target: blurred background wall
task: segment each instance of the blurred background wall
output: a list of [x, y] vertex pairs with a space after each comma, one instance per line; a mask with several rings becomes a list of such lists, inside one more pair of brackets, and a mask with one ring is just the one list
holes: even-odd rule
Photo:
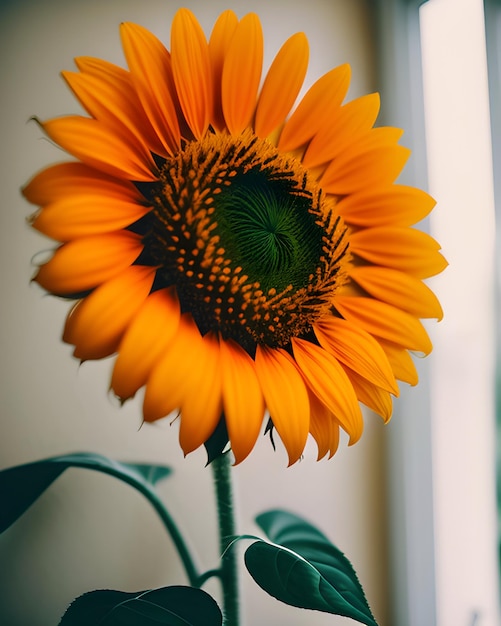
[[[211, 478], [203, 451], [183, 460], [177, 441], [177, 426], [166, 421], [141, 428], [140, 399], [120, 408], [107, 393], [111, 362], [78, 364], [60, 338], [68, 303], [44, 295], [36, 285], [29, 285], [35, 262], [52, 244], [29, 229], [24, 220], [34, 208], [23, 201], [18, 190], [38, 169], [66, 157], [46, 140], [36, 124], [27, 120], [35, 114], [42, 119], [81, 111], [58, 74], [63, 69], [73, 69], [73, 56], [95, 56], [124, 65], [117, 26], [123, 21], [137, 22], [150, 29], [169, 46], [171, 18], [181, 5], [194, 9], [208, 35], [217, 15], [231, 6], [240, 16], [253, 9], [263, 20], [267, 66], [285, 39], [301, 29], [308, 35], [311, 51], [307, 85], [339, 63], [350, 62], [354, 73], [349, 98], [374, 90], [374, 48], [364, 1], [264, 2], [191, 1], [180, 3], [164, 0], [36, 1], [23, 0], [1, 6], [2, 80], [2, 176], [1, 239], [2, 305], [1, 344], [2, 434], [0, 457], [2, 467], [76, 450], [92, 450], [123, 460], [167, 463], [175, 468], [175, 476], [160, 489], [206, 567], [217, 564], [217, 543]], [[55, 624], [72, 598], [95, 587], [134, 590], [185, 582], [176, 556], [155, 515], [135, 492], [111, 478], [74, 469], [62, 477], [11, 530], [0, 537], [0, 615], [8, 626]], [[376, 417], [369, 418], [363, 444], [347, 451], [345, 444], [334, 463], [317, 463], [315, 446], [308, 449], [304, 461], [289, 469], [281, 445], [275, 454], [264, 436], [247, 462], [235, 471], [241, 532], [256, 532], [253, 516], [269, 507], [289, 508], [315, 522], [350, 556], [366, 587], [373, 609], [385, 623], [387, 607], [383, 463], [380, 453], [382, 426]], [[311, 624], [312, 614], [279, 604], [260, 590], [244, 573], [244, 607], [248, 624]], [[337, 618], [315, 613], [315, 624], [334, 624]]]

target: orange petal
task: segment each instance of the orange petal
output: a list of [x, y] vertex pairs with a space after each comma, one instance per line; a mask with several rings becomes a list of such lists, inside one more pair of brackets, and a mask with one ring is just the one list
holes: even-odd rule
[[61, 75], [87, 112], [93, 117], [113, 127], [120, 133], [127, 136], [133, 141], [137, 142], [138, 137], [133, 135], [129, 130], [131, 123], [135, 116], [136, 110], [134, 99], [136, 95], [129, 84], [129, 90], [117, 90], [115, 86], [98, 76], [75, 72], [63, 71]]
[[359, 326], [370, 334], [394, 343], [408, 350], [414, 350], [427, 354], [431, 352], [432, 345], [427, 333], [420, 321], [412, 315], [390, 305], [368, 297], [360, 297], [338, 296], [333, 301], [334, 306], [344, 318]]
[[275, 58], [268, 72], [264, 82], [257, 106], [254, 126], [256, 135], [265, 138], [280, 124], [285, 120], [298, 95], [304, 80], [308, 66], [309, 50], [308, 41], [304, 33], [296, 33], [285, 42]]
[[332, 416], [333, 424], [331, 431], [331, 436], [329, 448], [329, 458], [332, 458], [336, 452], [338, 448], [340, 439], [340, 427], [338, 422], [333, 415], [333, 418]]
[[347, 223], [362, 227], [393, 226], [410, 226], [425, 218], [436, 204], [435, 200], [425, 192], [416, 188], [402, 185], [390, 185], [385, 187], [381, 187], [347, 195], [337, 205], [337, 210]]
[[321, 346], [333, 355], [337, 360], [374, 384], [388, 391], [398, 395], [398, 388], [390, 365], [383, 350], [375, 339], [368, 333], [355, 324], [340, 318], [331, 316], [320, 319], [314, 326], [314, 332]]
[[371, 266], [358, 266], [350, 269], [350, 277], [354, 280], [367, 292], [373, 297], [406, 311], [419, 318], [433, 318], [442, 319], [443, 315], [442, 307], [432, 290], [420, 280], [406, 273], [396, 270], [383, 267]]
[[279, 140], [278, 146], [281, 151], [291, 151], [301, 146], [324, 128], [336, 113], [348, 90], [350, 79], [350, 66], [346, 64], [332, 70], [316, 81], [308, 91], [284, 127]]
[[104, 233], [125, 228], [146, 214], [151, 209], [135, 203], [99, 195], [71, 196], [48, 205], [34, 216], [31, 223], [33, 227], [47, 236], [58, 241], [68, 241], [76, 238]]
[[179, 149], [180, 139], [180, 131], [176, 108], [177, 97], [173, 81], [170, 54], [159, 40], [145, 28], [131, 23], [122, 23], [121, 28], [122, 44], [131, 75], [132, 81], [146, 114], [162, 144], [168, 154], [173, 154]]
[[419, 278], [426, 278], [442, 272], [447, 266], [447, 262], [439, 252], [440, 246], [430, 235], [416, 229], [385, 226], [374, 228], [362, 229], [350, 235], [350, 251], [374, 264], [401, 270]]
[[209, 123], [209, 116], [212, 111], [212, 89], [208, 45], [202, 29], [192, 12], [187, 9], [180, 9], [176, 13], [172, 23], [171, 36], [171, 47], [172, 69], [180, 104], [187, 122], [196, 138], [201, 139], [206, 133]]
[[58, 200], [64, 199], [68, 196], [84, 194], [89, 195], [98, 195], [102, 194], [108, 197], [139, 203], [144, 203], [144, 198], [133, 184], [128, 181], [109, 176], [83, 163], [77, 162], [65, 162], [46, 168], [33, 177], [22, 191], [26, 199], [30, 202], [42, 206]]
[[236, 463], [243, 461], [252, 450], [259, 434], [263, 420], [265, 407], [260, 385], [256, 374], [254, 362], [244, 350], [235, 342], [231, 340], [226, 341], [221, 339], [220, 346], [223, 404], [224, 412], [228, 433]]
[[344, 152], [329, 165], [321, 177], [320, 183], [324, 191], [331, 194], [344, 195], [371, 188], [372, 186], [392, 183], [399, 175], [410, 155], [410, 150], [400, 145], [384, 145], [357, 152], [352, 150]]
[[156, 166], [148, 150], [141, 148], [139, 144], [131, 145], [121, 136], [117, 132], [100, 121], [79, 116], [69, 116], [54, 119], [41, 123], [42, 128], [50, 138], [68, 152], [85, 163], [112, 176], [137, 181], [152, 181], [156, 178], [155, 174]]
[[317, 460], [323, 459], [328, 453], [331, 459], [337, 450], [339, 442], [339, 426], [332, 413], [309, 388], [308, 390], [310, 405], [310, 432], [317, 443], [318, 451]]
[[68, 316], [63, 335], [63, 341], [75, 345], [74, 356], [82, 360], [99, 359], [113, 354], [116, 350], [125, 330], [147, 297], [151, 288], [155, 272], [154, 268], [139, 266], [133, 266], [128, 268], [116, 277], [100, 286], [88, 296], [77, 303]]
[[289, 354], [281, 349], [272, 349], [258, 345], [256, 353], [256, 371], [272, 421], [287, 451], [290, 465], [297, 461], [303, 452], [308, 437], [310, 412], [308, 394], [303, 380], [295, 364]]
[[220, 375], [218, 364], [219, 350], [216, 339], [211, 334], [202, 339], [198, 328], [190, 315], [182, 315], [175, 334], [160, 360], [156, 363], [147, 382], [143, 408], [145, 421], [152, 421], [162, 418], [176, 409], [181, 410], [181, 417], [179, 438], [182, 449], [187, 454], [199, 447], [210, 437], [220, 418], [222, 409]]
[[74, 58], [74, 60], [77, 67], [81, 72], [101, 78], [117, 86], [122, 85], [129, 84], [130, 74], [128, 71], [121, 67], [105, 60], [99, 58], [87, 56], [82, 56]]
[[119, 346], [110, 385], [116, 395], [123, 400], [133, 397], [139, 388], [146, 384], [148, 377], [166, 349], [178, 328], [180, 315], [180, 307], [174, 289], [168, 288], [153, 292], [146, 299], [127, 329]]
[[201, 348], [202, 338], [198, 329], [190, 315], [186, 314], [180, 317], [178, 326], [172, 339], [164, 348], [165, 352], [153, 368], [147, 381], [143, 405], [143, 414], [146, 421], [150, 422], [164, 417], [176, 409], [180, 409], [186, 395], [192, 391], [198, 370], [196, 363], [198, 354]]
[[221, 374], [219, 364], [220, 349], [218, 340], [213, 334], [209, 333], [203, 337], [199, 350], [196, 355], [196, 363], [192, 364], [192, 370], [189, 375], [192, 383], [191, 392], [185, 395], [181, 407], [181, 418], [179, 436], [179, 441], [185, 455], [195, 450], [206, 442], [214, 431], [222, 415]]
[[306, 168], [314, 167], [331, 160], [336, 157], [342, 152], [357, 138], [368, 132], [374, 124], [378, 116], [380, 104], [379, 94], [373, 93], [356, 99], [339, 108], [332, 120], [311, 139], [302, 161]]
[[404, 349], [400, 346], [388, 341], [381, 339], [377, 339], [386, 354], [397, 379], [414, 386], [418, 383], [418, 374], [414, 363], [408, 351]]
[[136, 93], [126, 71], [126, 80], [122, 80], [122, 74], [113, 80], [92, 74], [71, 72], [62, 72], [62, 75], [76, 96], [91, 116], [105, 124], [116, 132], [124, 141], [132, 146], [137, 146], [139, 151], [144, 151], [144, 146], [158, 153], [166, 155], [143, 110]]
[[250, 123], [255, 110], [262, 69], [263, 53], [263, 38], [261, 26], [259, 19], [254, 13], [249, 13], [239, 22], [229, 45], [223, 67], [221, 88], [222, 92], [222, 108], [226, 124], [231, 134], [240, 134]]
[[350, 435], [350, 445], [359, 440], [363, 430], [363, 421], [360, 408], [352, 386], [345, 372], [335, 357], [321, 347], [303, 339], [293, 338], [292, 343], [294, 357], [310, 388], [320, 400], [334, 415], [342, 427]]
[[213, 109], [211, 117], [211, 122], [216, 130], [221, 131], [225, 128], [225, 124], [222, 109], [222, 101], [221, 86], [223, 67], [224, 63], [231, 40], [238, 23], [238, 19], [235, 13], [230, 10], [225, 10], [218, 18], [214, 25], [209, 42], [209, 53], [211, 65], [213, 90]]
[[151, 150], [157, 154], [164, 156], [168, 155], [153, 128], [140, 102], [129, 72], [118, 66], [103, 60], [91, 57], [77, 57], [74, 62], [83, 74], [98, 78], [107, 83], [114, 89], [120, 99], [126, 100], [132, 108], [129, 122], [130, 126], [138, 137], [142, 137]]
[[373, 411], [382, 417], [386, 424], [390, 419], [392, 414], [392, 400], [391, 396], [388, 392], [373, 384], [365, 378], [345, 366], [345, 370], [352, 384], [359, 401], [364, 404]]
[[45, 289], [56, 294], [73, 294], [93, 288], [100, 284], [109, 280], [124, 270], [134, 262], [143, 248], [140, 236], [128, 231], [120, 231], [94, 236], [81, 238], [61, 246], [50, 260], [39, 268], [34, 279]]

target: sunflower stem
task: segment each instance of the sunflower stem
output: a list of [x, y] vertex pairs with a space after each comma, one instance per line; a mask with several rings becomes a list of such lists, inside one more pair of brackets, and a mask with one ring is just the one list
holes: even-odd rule
[[233, 549], [226, 549], [236, 534], [236, 527], [234, 511], [233, 493], [231, 477], [231, 456], [227, 453], [219, 456], [213, 460], [211, 464], [214, 481], [218, 516], [220, 549], [222, 556], [220, 576], [223, 594], [223, 626], [239, 626], [239, 587], [237, 561], [237, 552]]
[[159, 516], [171, 539], [174, 544], [183, 565], [191, 586], [196, 587], [202, 586], [199, 582], [200, 578], [198, 571], [189, 549], [177, 525], [162, 501], [153, 489], [137, 487], [136, 487], [149, 501]]

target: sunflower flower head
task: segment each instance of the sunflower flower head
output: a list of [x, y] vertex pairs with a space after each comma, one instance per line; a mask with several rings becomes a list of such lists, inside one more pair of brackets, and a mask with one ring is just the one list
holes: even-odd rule
[[76, 58], [77, 72], [63, 72], [63, 77], [87, 113], [41, 121], [44, 132], [74, 158], [41, 171], [24, 188], [26, 199], [40, 207], [30, 220], [34, 228], [59, 243], [51, 259], [38, 268], [35, 279], [47, 292], [75, 299], [62, 334], [80, 360], [99, 359], [115, 354], [111, 390], [124, 401], [144, 387], [143, 416], [151, 422], [178, 410], [180, 417], [180, 443], [185, 455], [206, 444], [222, 426], [238, 463], [250, 453], [266, 421], [279, 435], [293, 464], [302, 454], [309, 434], [317, 442], [319, 459], [336, 453], [340, 427], [354, 444], [363, 433], [361, 402], [388, 421], [398, 380], [413, 384], [418, 380], [410, 351], [428, 354], [432, 345], [419, 318], [442, 317], [439, 302], [423, 281], [446, 267], [437, 242], [412, 226], [428, 214], [435, 203], [424, 191], [394, 183], [410, 153], [398, 143], [402, 132], [393, 128], [374, 128], [380, 101], [375, 93], [344, 103], [351, 75], [346, 64], [323, 75], [296, 105], [308, 66], [308, 42], [301, 32], [285, 41], [262, 80], [263, 38], [259, 18], [251, 12], [239, 20], [231, 10], [220, 15], [208, 40], [192, 12], [181, 8], [172, 22], [170, 50], [141, 25], [121, 24], [121, 36], [128, 69], [91, 57]]

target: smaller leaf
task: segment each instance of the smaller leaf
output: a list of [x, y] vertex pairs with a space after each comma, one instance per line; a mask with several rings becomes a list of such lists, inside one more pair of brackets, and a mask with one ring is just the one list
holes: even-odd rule
[[217, 458], [222, 455], [229, 441], [225, 419], [223, 415], [218, 423], [214, 431], [204, 445], [208, 456], [207, 465], [209, 465]]
[[154, 465], [121, 463], [98, 454], [90, 453], [75, 453], [43, 460], [6, 469], [0, 472], [0, 533], [5, 530], [16, 521], [51, 484], [68, 468], [77, 467], [98, 471], [113, 476], [134, 487], [144, 494], [151, 493], [153, 486], [172, 472], [167, 466]]
[[268, 593], [286, 604], [303, 608], [313, 609], [354, 619], [368, 626], [377, 626], [355, 572], [347, 558], [318, 530], [310, 524], [296, 515], [281, 510], [273, 510], [259, 515], [255, 520], [273, 543], [260, 540], [253, 543], [245, 552], [245, 562], [247, 569], [258, 585]]
[[141, 464], [134, 463], [134, 464], [127, 463], [127, 464], [122, 463], [122, 465], [126, 465], [131, 468], [132, 468], [142, 475], [145, 480], [153, 486], [155, 486], [170, 475], [172, 471], [169, 467], [161, 465]]
[[222, 626], [222, 614], [215, 600], [208, 594], [200, 589], [183, 586], [173, 586], [157, 589], [130, 593], [112, 590], [100, 590], [89, 592], [75, 599], [69, 607], [60, 622], [58, 626], [89, 626], [95, 623], [104, 626]]

